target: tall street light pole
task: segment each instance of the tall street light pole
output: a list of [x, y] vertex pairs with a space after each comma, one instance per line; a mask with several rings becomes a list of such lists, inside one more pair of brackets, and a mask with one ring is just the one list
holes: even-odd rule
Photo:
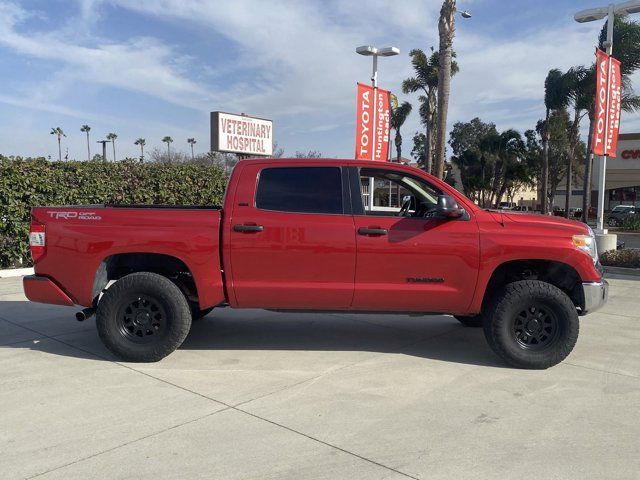
[[[374, 91], [373, 99], [377, 98], [376, 94], [377, 86], [377, 74], [378, 56], [385, 57], [398, 55], [400, 52], [399, 48], [395, 47], [387, 47], [379, 48], [369, 45], [356, 47], [356, 53], [365, 56], [373, 56], [373, 64], [371, 80]], [[374, 181], [373, 177], [369, 177], [369, 184], [368, 207], [370, 212], [372, 211], [374, 203]], [[373, 123], [375, 126], [375, 117]]]
[[[600, 20], [607, 17], [607, 39], [603, 46], [605, 47], [607, 55], [612, 55], [613, 49], [613, 34], [615, 14], [628, 14], [640, 12], [640, 0], [633, 0], [617, 4], [611, 3], [606, 7], [602, 7], [583, 10], [575, 14], [574, 18], [578, 23], [583, 23]], [[604, 207], [606, 164], [607, 156], [603, 155], [599, 164], [598, 187], [598, 198], [597, 225], [596, 229], [597, 233], [603, 235], [607, 233], [604, 228]], [[584, 219], [588, 219], [588, 210], [587, 215]], [[589, 184], [588, 189], [592, 188]]]
[[103, 161], [107, 162], [106, 153], [106, 144], [112, 142], [109, 140], [101, 140], [96, 142], [102, 144], [102, 155]]

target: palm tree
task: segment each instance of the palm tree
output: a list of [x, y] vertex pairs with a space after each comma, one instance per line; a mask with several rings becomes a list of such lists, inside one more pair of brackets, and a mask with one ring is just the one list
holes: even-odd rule
[[117, 138], [117, 134], [113, 133], [110, 133], [105, 137], [112, 142], [113, 151], [114, 161], [115, 163], [116, 159], [115, 141]]
[[136, 145], [140, 146], [141, 150], [141, 152], [140, 161], [143, 162], [144, 160], [144, 147], [146, 144], [146, 140], [143, 138], [139, 138], [133, 143]]
[[80, 131], [86, 133], [87, 141], [87, 143], [88, 161], [90, 161], [91, 157], [90, 152], [90, 144], [89, 133], [91, 129], [91, 127], [90, 126], [85, 124], [81, 127]]
[[196, 138], [188, 138], [187, 141], [190, 145], [191, 146], [192, 160], [194, 159], [194, 145], [198, 142], [194, 139]]
[[444, 172], [446, 133], [450, 86], [452, 74], [452, 62], [453, 52], [452, 47], [455, 30], [455, 22], [456, 0], [444, 0], [441, 9], [438, 27], [439, 33], [439, 61], [437, 103], [436, 155], [435, 175], [442, 180]]
[[60, 127], [53, 127], [51, 130], [50, 134], [58, 136], [57, 137], [59, 152], [59, 160], [60, 162], [62, 158], [61, 153], [61, 137], [66, 137], [65, 133], [63, 131]]
[[395, 140], [394, 138], [397, 154], [397, 162], [401, 162], [401, 157], [402, 137], [400, 133], [400, 129], [408, 117], [412, 109], [412, 105], [406, 101], [400, 105], [392, 109], [390, 121], [390, 125], [395, 131]]
[[544, 102], [546, 111], [545, 120], [542, 130], [543, 158], [541, 185], [541, 190], [542, 214], [546, 215], [549, 210], [548, 185], [549, 173], [549, 144], [550, 130], [548, 127], [551, 112], [566, 107], [568, 100], [566, 85], [563, 73], [557, 69], [553, 69], [549, 71], [545, 81], [545, 89]]
[[161, 141], [167, 143], [168, 154], [168, 158], [169, 162], [171, 160], [170, 153], [170, 145], [173, 141], [172, 137], [168, 136], [165, 136]]
[[571, 120], [569, 132], [569, 152], [566, 169], [565, 217], [569, 219], [570, 204], [573, 175], [573, 165], [577, 158], [580, 141], [580, 124], [585, 115], [587, 115], [591, 104], [593, 101], [593, 93], [590, 89], [592, 72], [588, 69], [582, 66], [577, 66], [570, 69], [564, 74], [565, 92], [568, 101], [571, 105], [573, 109], [573, 119]]
[[[437, 93], [439, 65], [438, 53], [434, 52], [431, 47], [432, 54], [428, 57], [421, 49], [414, 49], [410, 51], [411, 62], [415, 72], [415, 76], [405, 79], [402, 84], [402, 91], [406, 94], [420, 91], [424, 92], [424, 96], [418, 97], [421, 103], [420, 110], [420, 115], [422, 122], [426, 129], [425, 136], [425, 170], [429, 173], [433, 173], [433, 132], [436, 126], [436, 108], [437, 104], [436, 99]], [[458, 72], [458, 66], [456, 62], [452, 60], [451, 69], [452, 75]]]

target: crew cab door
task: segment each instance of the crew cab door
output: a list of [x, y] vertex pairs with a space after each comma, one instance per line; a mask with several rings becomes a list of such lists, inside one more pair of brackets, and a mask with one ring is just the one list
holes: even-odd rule
[[[442, 191], [423, 178], [400, 170], [351, 167], [354, 216], [357, 241], [357, 262], [353, 308], [358, 310], [442, 312], [463, 313], [472, 300], [479, 269], [479, 233], [477, 224], [467, 213], [460, 219], [442, 219], [435, 216], [437, 198]], [[368, 192], [369, 178], [373, 178], [374, 192]], [[373, 194], [373, 206], [368, 200]], [[358, 192], [360, 186], [363, 196]]]
[[347, 309], [352, 301], [355, 270], [355, 230], [351, 209], [346, 171], [343, 179], [342, 167], [309, 163], [309, 167], [251, 163], [243, 168], [234, 197], [230, 221], [226, 221], [229, 257], [225, 270], [232, 306], [286, 309]]

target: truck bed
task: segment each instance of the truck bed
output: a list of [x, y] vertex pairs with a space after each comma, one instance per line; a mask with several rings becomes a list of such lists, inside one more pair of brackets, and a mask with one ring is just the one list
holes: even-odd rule
[[183, 263], [200, 293], [199, 304], [202, 309], [217, 305], [225, 299], [222, 281], [220, 250], [220, 226], [222, 215], [222, 207], [210, 206], [161, 206], [90, 205], [86, 206], [40, 207], [32, 210], [32, 219], [46, 226], [46, 254], [35, 264], [35, 273], [49, 278], [63, 289], [75, 304], [91, 306], [94, 299], [103, 287], [97, 283], [99, 271], [115, 256], [131, 253], [142, 253], [176, 258]]

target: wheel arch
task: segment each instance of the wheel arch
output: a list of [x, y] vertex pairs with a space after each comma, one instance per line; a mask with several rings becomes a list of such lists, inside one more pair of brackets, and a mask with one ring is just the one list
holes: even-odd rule
[[542, 259], [516, 259], [506, 261], [496, 266], [490, 276], [481, 295], [476, 299], [475, 306], [480, 311], [484, 310], [493, 293], [497, 291], [506, 284], [520, 280], [538, 280], [546, 282], [555, 286], [566, 293], [576, 307], [584, 310], [584, 295], [581, 278], [577, 270], [572, 266], [566, 263], [554, 260]]
[[111, 281], [116, 281], [128, 274], [139, 272], [149, 272], [161, 275], [169, 279], [179, 287], [189, 302], [199, 304], [199, 299], [197, 282], [186, 262], [180, 258], [175, 256], [161, 253], [135, 252], [124, 252], [110, 255], [104, 258], [100, 263], [95, 274], [92, 289], [92, 298], [95, 306], [100, 294]]

